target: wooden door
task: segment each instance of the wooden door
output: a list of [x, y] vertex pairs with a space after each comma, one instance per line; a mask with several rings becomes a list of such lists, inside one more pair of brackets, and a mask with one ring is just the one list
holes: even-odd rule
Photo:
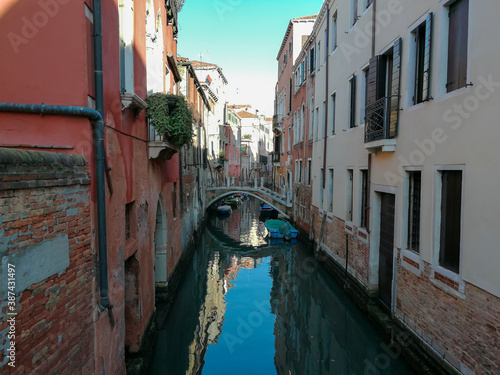
[[392, 299], [393, 261], [394, 233], [395, 205], [395, 195], [391, 194], [382, 193], [381, 198], [380, 236], [379, 251], [379, 298], [383, 304], [390, 308]]

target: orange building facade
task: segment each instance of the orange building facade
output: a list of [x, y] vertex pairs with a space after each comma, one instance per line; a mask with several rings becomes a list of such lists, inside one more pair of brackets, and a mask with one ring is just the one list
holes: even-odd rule
[[[13, 299], [9, 300], [7, 290], [1, 289], [1, 316], [8, 317], [10, 305], [17, 314], [15, 344], [8, 337], [10, 327], [6, 318], [0, 325], [0, 372], [16, 374], [57, 372], [61, 374], [89, 373], [102, 374], [125, 374], [125, 356], [140, 353], [155, 311], [155, 287], [166, 288], [187, 246], [181, 239], [182, 192], [189, 170], [180, 178], [183, 168], [181, 156], [188, 152], [172, 146], [149, 126], [145, 117], [146, 97], [153, 92], [178, 94], [181, 77], [177, 64], [177, 12], [174, 1], [144, 0], [93, 1], [87, 0], [48, 0], [35, 2], [7, 0], [0, 3], [1, 30], [0, 43], [2, 51], [0, 85], [0, 234], [0, 256], [30, 277], [23, 282], [19, 273]], [[202, 128], [207, 113], [202, 91], [195, 90], [189, 97], [198, 127]], [[99, 136], [95, 131], [98, 111], [103, 119], [103, 155], [98, 155]], [[96, 43], [102, 43], [102, 75], [96, 61]], [[201, 161], [204, 143], [195, 141], [194, 146]], [[32, 104], [31, 113], [22, 113], [5, 103], [19, 104], [27, 112]], [[106, 176], [99, 184], [98, 172], [101, 165]], [[198, 138], [201, 133], [197, 128], [194, 133]], [[103, 32], [96, 31], [100, 22]]]

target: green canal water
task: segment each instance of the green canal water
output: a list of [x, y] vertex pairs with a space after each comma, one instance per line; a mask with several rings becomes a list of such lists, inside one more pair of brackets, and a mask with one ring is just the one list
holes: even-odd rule
[[250, 197], [227, 218], [212, 217], [196, 248], [190, 265], [182, 281], [169, 314], [158, 336], [149, 373], [156, 375], [182, 375], [186, 374], [221, 375], [314, 375], [415, 374], [399, 355], [398, 347], [385, 340], [329, 274], [319, 266], [303, 243], [267, 244], [264, 224], [259, 218], [259, 201]]

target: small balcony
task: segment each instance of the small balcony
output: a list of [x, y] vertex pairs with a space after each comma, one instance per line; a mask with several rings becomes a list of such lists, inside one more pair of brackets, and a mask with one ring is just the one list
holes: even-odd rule
[[391, 112], [392, 103], [397, 102], [399, 96], [390, 96], [388, 97], [384, 97], [371, 104], [366, 107], [365, 126], [365, 148], [369, 151], [375, 153], [379, 151], [386, 152], [394, 152], [396, 147], [396, 140], [399, 109]]
[[278, 135], [282, 134], [282, 121], [280, 122], [278, 118], [278, 115], [274, 115], [273, 118], [272, 127], [273, 125], [273, 131], [276, 135], [280, 136]]
[[178, 152], [181, 147], [168, 142], [164, 134], [159, 134], [152, 125], [148, 125], [149, 129], [148, 134], [149, 141], [148, 145], [149, 151], [149, 158], [152, 159], [170, 160], [174, 154]]
[[281, 165], [281, 154], [278, 152], [273, 152], [272, 154], [271, 152], [272, 162], [273, 166], [278, 167], [282, 166]]

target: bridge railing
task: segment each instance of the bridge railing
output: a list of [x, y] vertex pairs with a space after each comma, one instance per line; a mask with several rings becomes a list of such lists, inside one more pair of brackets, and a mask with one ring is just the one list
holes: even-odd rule
[[230, 188], [235, 187], [242, 188], [246, 188], [258, 190], [278, 200], [287, 205], [292, 205], [292, 193], [286, 189], [282, 188], [278, 191], [272, 185], [268, 184], [264, 178], [257, 178], [245, 180], [240, 180], [232, 178], [228, 178], [224, 180], [210, 180], [206, 183], [208, 188]]

